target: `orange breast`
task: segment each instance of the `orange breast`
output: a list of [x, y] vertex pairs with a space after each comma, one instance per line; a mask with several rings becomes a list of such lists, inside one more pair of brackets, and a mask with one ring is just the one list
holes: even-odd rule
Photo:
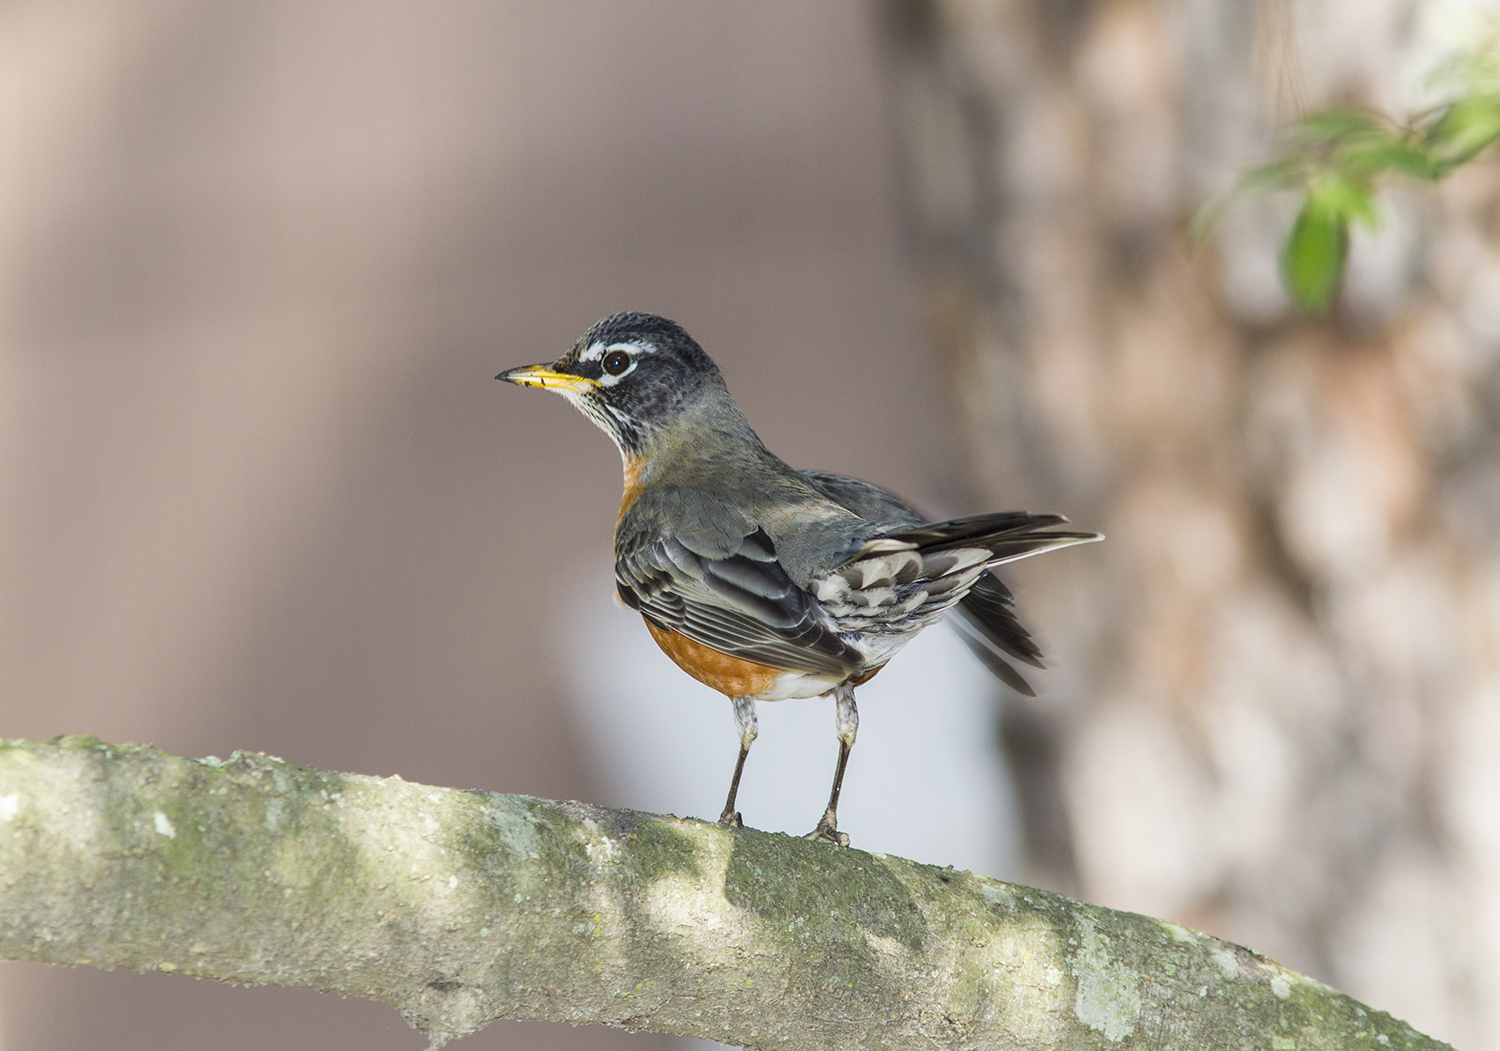
[[644, 458], [626, 459], [624, 466], [624, 486], [618, 519], [622, 519], [639, 497], [642, 488], [639, 478], [644, 462]]
[[785, 674], [782, 670], [727, 655], [691, 640], [681, 634], [659, 628], [647, 620], [647, 627], [656, 643], [677, 665], [694, 678], [729, 697], [751, 697], [765, 693]]

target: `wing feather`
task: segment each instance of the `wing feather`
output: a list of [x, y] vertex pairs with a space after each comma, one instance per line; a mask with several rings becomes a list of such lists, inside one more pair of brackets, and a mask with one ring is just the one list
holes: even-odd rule
[[1061, 529], [1068, 521], [1059, 515], [1004, 512], [929, 523], [894, 496], [864, 482], [822, 472], [801, 472], [801, 477], [822, 494], [865, 521], [864, 541], [854, 540], [837, 566], [796, 584], [781, 565], [771, 536], [731, 504], [706, 504], [688, 489], [656, 492], [652, 515], [685, 524], [672, 538], [617, 552], [617, 585], [622, 599], [656, 625], [726, 654], [788, 671], [842, 677], [880, 665], [919, 629], [951, 609], [961, 636], [994, 674], [1022, 693], [1034, 692], [1010, 660], [1041, 666], [1039, 649], [1015, 616], [1013, 596], [988, 568], [1045, 551], [1101, 539], [1097, 534]]
[[617, 588], [624, 601], [659, 626], [728, 655], [785, 670], [843, 677], [861, 668], [861, 655], [843, 639], [809, 594], [797, 586], [776, 561], [774, 545], [762, 529], [747, 534], [737, 550], [724, 557], [709, 557], [691, 552], [672, 540], [656, 542], [617, 558]]

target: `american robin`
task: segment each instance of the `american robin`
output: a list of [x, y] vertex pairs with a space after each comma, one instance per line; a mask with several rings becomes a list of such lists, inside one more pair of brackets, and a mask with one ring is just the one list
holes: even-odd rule
[[1025, 694], [1035, 695], [1011, 660], [1042, 668], [1039, 649], [1015, 617], [1012, 593], [987, 569], [1041, 552], [1103, 538], [1097, 533], [1060, 530], [1062, 515], [1004, 511], [931, 524], [892, 494], [865, 482], [826, 472], [795, 470], [766, 449], [728, 392], [719, 369], [680, 325], [649, 313], [622, 313], [600, 320], [556, 362], [509, 369], [496, 378], [560, 393], [611, 437], [623, 457], [624, 491], [615, 533], [616, 586], [623, 603], [641, 613], [655, 642], [682, 670], [731, 699], [741, 746], [720, 822], [740, 825], [734, 802], [748, 752], [757, 734], [756, 702], [833, 694], [840, 752], [826, 811], [810, 836], [848, 845], [835, 816], [840, 789], [858, 723], [853, 689], [871, 678], [915, 635], [950, 609], [965, 640], [1000, 679]]

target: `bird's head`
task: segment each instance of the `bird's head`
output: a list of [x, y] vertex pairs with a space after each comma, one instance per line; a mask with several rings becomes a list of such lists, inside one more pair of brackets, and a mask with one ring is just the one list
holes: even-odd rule
[[628, 462], [641, 455], [660, 433], [708, 398], [723, 394], [725, 385], [717, 367], [690, 336], [675, 322], [647, 313], [620, 313], [599, 321], [556, 362], [508, 369], [496, 378], [527, 387], [538, 387], [561, 394], [612, 438]]

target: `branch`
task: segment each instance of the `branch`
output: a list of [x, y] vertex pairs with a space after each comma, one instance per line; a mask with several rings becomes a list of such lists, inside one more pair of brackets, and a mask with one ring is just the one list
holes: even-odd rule
[[1161, 921], [906, 860], [698, 821], [312, 770], [256, 754], [198, 761], [79, 736], [0, 746], [0, 958], [174, 972], [243, 983], [303, 986], [388, 1002], [437, 1046], [499, 1018], [548, 1019], [690, 1035], [761, 1048], [1110, 1048], [1115, 1047], [1442, 1048], [1407, 1025], [1240, 947]]

